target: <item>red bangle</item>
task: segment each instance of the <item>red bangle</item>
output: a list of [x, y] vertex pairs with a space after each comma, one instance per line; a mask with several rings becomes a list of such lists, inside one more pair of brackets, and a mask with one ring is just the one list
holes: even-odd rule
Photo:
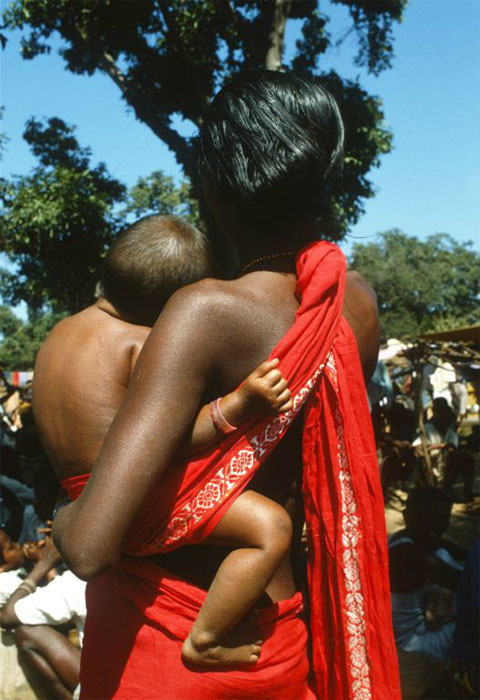
[[221, 410], [220, 405], [220, 397], [209, 404], [210, 415], [213, 423], [216, 428], [220, 431], [225, 434], [229, 434], [237, 430], [237, 427], [230, 424], [226, 419]]

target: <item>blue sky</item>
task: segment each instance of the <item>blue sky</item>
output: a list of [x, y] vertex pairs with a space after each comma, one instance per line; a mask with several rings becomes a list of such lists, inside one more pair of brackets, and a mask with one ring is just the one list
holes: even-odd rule
[[[387, 124], [394, 134], [394, 151], [383, 157], [381, 167], [371, 173], [378, 195], [366, 203], [366, 213], [352, 231], [347, 250], [356, 238], [368, 240], [378, 232], [394, 227], [422, 238], [437, 232], [448, 232], [458, 240], [472, 239], [479, 250], [480, 141], [478, 134], [480, 119], [480, 0], [411, 0], [402, 24], [395, 26], [395, 56], [392, 69], [375, 78], [352, 64], [356, 46], [354, 36], [322, 58], [322, 66], [335, 68], [343, 76], [353, 78], [359, 75], [362, 86], [382, 98]], [[2, 175], [26, 173], [34, 162], [21, 136], [26, 119], [31, 116], [43, 117], [58, 116], [78, 127], [77, 135], [81, 144], [92, 148], [94, 161], [105, 161], [113, 175], [130, 185], [139, 177], [159, 168], [179, 178], [181, 172], [174, 157], [146, 127], [137, 121], [121, 100], [118, 89], [108, 78], [100, 74], [89, 77], [73, 75], [64, 69], [62, 59], [55, 53], [24, 62], [19, 55], [19, 33], [8, 34], [8, 44], [1, 58], [1, 101], [5, 108], [3, 129], [10, 139], [2, 165]], [[322, 4], [333, 17], [331, 30], [336, 39], [351, 26], [347, 11], [341, 7], [328, 8]], [[296, 23], [292, 23], [287, 36], [287, 53], [291, 47], [298, 31]]]

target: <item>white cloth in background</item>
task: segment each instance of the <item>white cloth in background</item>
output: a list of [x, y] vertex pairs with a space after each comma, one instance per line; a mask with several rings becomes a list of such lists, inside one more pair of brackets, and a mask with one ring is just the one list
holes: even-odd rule
[[468, 391], [466, 385], [464, 381], [458, 380], [451, 387], [452, 396], [453, 402], [453, 407], [458, 417], [459, 416], [465, 416], [467, 412]]
[[85, 589], [87, 583], [77, 578], [70, 570], [57, 576], [45, 586], [37, 588], [35, 592], [21, 599], [15, 603], [14, 610], [16, 615], [22, 624], [32, 625], [45, 624], [54, 626], [72, 622], [78, 630], [80, 644], [83, 643], [84, 626], [86, 614]]
[[430, 377], [430, 382], [433, 389], [433, 399], [444, 397], [447, 401], [450, 407], [452, 407], [452, 397], [450, 387], [450, 385], [456, 382], [456, 375], [454, 367], [451, 363], [438, 359], [436, 362], [437, 367]]
[[428, 363], [423, 367], [422, 376], [422, 392], [425, 392], [431, 398], [433, 394], [433, 388], [432, 384], [431, 379], [435, 371], [435, 367], [433, 365]]
[[17, 569], [0, 573], [0, 607], [4, 605], [13, 593], [23, 581], [27, 572], [23, 569]]

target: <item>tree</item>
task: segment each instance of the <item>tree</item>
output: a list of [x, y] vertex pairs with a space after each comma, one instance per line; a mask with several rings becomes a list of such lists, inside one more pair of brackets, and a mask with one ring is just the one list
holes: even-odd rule
[[132, 213], [137, 217], [153, 214], [173, 214], [188, 219], [195, 227], [200, 225], [198, 202], [192, 195], [190, 181], [184, 180], [177, 188], [172, 177], [166, 175], [161, 171], [154, 171], [149, 176], [140, 178], [128, 193], [127, 204], [122, 213], [127, 215]]
[[35, 119], [28, 121], [24, 135], [39, 163], [30, 174], [2, 181], [0, 193], [3, 209], [0, 227], [0, 246], [16, 268], [16, 272], [1, 270], [0, 288], [4, 300], [13, 305], [24, 299], [32, 311], [39, 311], [46, 303], [53, 312], [61, 311], [75, 312], [91, 303], [99, 276], [99, 266], [103, 253], [119, 228], [119, 220], [113, 215], [113, 205], [125, 199], [125, 186], [110, 176], [104, 164], [91, 167], [89, 149], [80, 147], [74, 135], [74, 129], [57, 118], [51, 118], [45, 126]]
[[[0, 224], [0, 245], [16, 268], [14, 272], [0, 268], [0, 294], [11, 305], [25, 300], [31, 312], [37, 312], [46, 305], [51, 311], [74, 313], [92, 303], [100, 276], [101, 259], [116, 235], [126, 224], [131, 215], [138, 217], [153, 213], [174, 214], [188, 218], [194, 224], [199, 224], [198, 203], [191, 195], [189, 181], [184, 181], [177, 187], [172, 179], [158, 170], [138, 180], [127, 195], [124, 185], [110, 176], [103, 163], [91, 168], [89, 149], [81, 147], [74, 136], [74, 129], [56, 117], [43, 124], [33, 118], [27, 124], [24, 135], [39, 163], [29, 175], [0, 180], [0, 200], [3, 204], [3, 218]], [[123, 203], [125, 207], [120, 211], [115, 206]]]
[[7, 306], [0, 306], [0, 368], [4, 370], [33, 370], [36, 355], [51, 328], [61, 319], [62, 315], [58, 314], [31, 314], [28, 322], [24, 322], [15, 316]]
[[[29, 60], [50, 50], [49, 37], [56, 33], [64, 40], [60, 52], [70, 72], [90, 75], [99, 70], [115, 82], [128, 106], [174, 153], [193, 183], [196, 196], [200, 191], [195, 181], [194, 137], [181, 136], [171, 119], [176, 115], [198, 128], [204, 110], [215, 91], [231, 75], [246, 69], [293, 69], [296, 73], [321, 77], [338, 99], [347, 127], [345, 175], [341, 196], [336, 197], [335, 209], [344, 229], [361, 215], [366, 198], [373, 196], [375, 190], [367, 177], [369, 170], [379, 164], [379, 156], [391, 149], [391, 135], [384, 127], [380, 100], [367, 94], [356, 81], [344, 81], [335, 72], [323, 73], [319, 66], [320, 58], [332, 44], [328, 16], [320, 11], [320, 0], [125, 0], [13, 0], [4, 12], [4, 28], [25, 30], [22, 47], [23, 57]], [[343, 5], [348, 8], [360, 45], [355, 61], [374, 75], [389, 67], [393, 53], [392, 25], [401, 19], [407, 0], [331, 0], [332, 4]], [[300, 21], [302, 33], [291, 63], [283, 62], [286, 23], [292, 20]]]
[[393, 337], [402, 338], [406, 336], [414, 337], [425, 332], [480, 323], [479, 297], [480, 291], [480, 279], [478, 274], [480, 255], [472, 249], [472, 241], [459, 243], [447, 234], [436, 234], [421, 240], [396, 229], [380, 234], [380, 241], [366, 244], [355, 244], [351, 256], [351, 268], [361, 273], [371, 283], [377, 294], [384, 338]]

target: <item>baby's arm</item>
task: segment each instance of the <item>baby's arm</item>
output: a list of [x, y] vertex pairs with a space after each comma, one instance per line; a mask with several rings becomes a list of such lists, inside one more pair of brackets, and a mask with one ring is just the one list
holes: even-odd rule
[[[289, 411], [293, 405], [291, 395], [286, 382], [278, 368], [278, 358], [263, 363], [249, 375], [237, 390], [221, 398], [209, 405], [203, 406], [198, 414], [191, 431], [186, 437], [180, 449], [180, 453], [185, 456], [192, 455], [217, 444], [223, 440], [228, 429], [224, 431], [219, 427], [224, 421], [234, 429], [240, 426], [252, 418], [263, 418], [273, 412], [283, 413]], [[220, 408], [219, 421], [216, 417]]]

